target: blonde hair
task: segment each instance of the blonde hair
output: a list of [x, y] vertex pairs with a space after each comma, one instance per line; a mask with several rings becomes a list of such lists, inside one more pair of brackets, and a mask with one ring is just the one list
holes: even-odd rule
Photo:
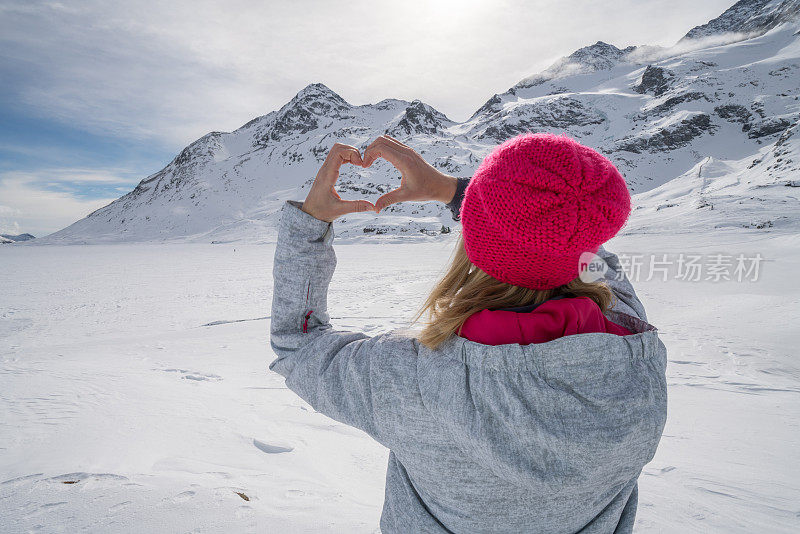
[[558, 295], [583, 296], [590, 298], [605, 312], [612, 305], [613, 295], [608, 286], [601, 282], [584, 282], [580, 278], [576, 278], [564, 285], [551, 289], [535, 290], [502, 282], [489, 275], [471, 263], [464, 247], [463, 235], [458, 241], [450, 264], [444, 276], [439, 280], [412, 321], [417, 323], [422, 316], [427, 316], [423, 329], [417, 337], [422, 344], [431, 349], [435, 349], [453, 335], [458, 335], [462, 326], [468, 317], [481, 310], [523, 306], [542, 303]]

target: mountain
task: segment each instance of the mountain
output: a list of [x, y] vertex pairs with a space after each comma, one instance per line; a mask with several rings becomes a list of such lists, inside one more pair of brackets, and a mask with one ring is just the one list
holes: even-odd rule
[[738, 33], [753, 36], [762, 34], [784, 23], [795, 21], [800, 13], [800, 0], [740, 0], [718, 17], [701, 26], [695, 27], [684, 36], [683, 40], [691, 40], [729, 33]]
[[[454, 176], [471, 176], [484, 156], [497, 144], [514, 135], [528, 131], [565, 133], [606, 154], [622, 171], [641, 208], [633, 215], [630, 227], [652, 210], [665, 217], [665, 195], [690, 191], [688, 184], [701, 175], [706, 187], [680, 201], [685, 208], [718, 194], [711, 182], [725, 183], [724, 167], [755, 184], [769, 179], [759, 191], [770, 191], [769, 203], [746, 187], [724, 187], [725, 195], [742, 195], [738, 210], [711, 213], [687, 212], [706, 225], [755, 227], [770, 216], [754, 215], [774, 207], [791, 220], [800, 214], [791, 184], [795, 179], [783, 160], [746, 169], [740, 166], [795, 145], [784, 136], [794, 140], [800, 105], [800, 34], [797, 30], [797, 1], [742, 0], [707, 24], [691, 30], [675, 47], [630, 46], [622, 49], [602, 41], [575, 51], [539, 74], [525, 78], [503, 93], [494, 95], [465, 122], [456, 122], [420, 100], [385, 99], [375, 104], [353, 105], [322, 83], [308, 85], [280, 109], [256, 118], [232, 132], [211, 132], [186, 147], [166, 167], [141, 181], [134, 190], [67, 228], [35, 242], [56, 243], [143, 241], [259, 242], [273, 240], [279, 211], [286, 199], [303, 199], [332, 143], [341, 142], [364, 148], [381, 133], [389, 133], [418, 150], [432, 165]], [[347, 239], [426, 237], [449, 232], [455, 221], [440, 203], [400, 203], [381, 214], [351, 214], [337, 222], [337, 234]], [[387, 163], [379, 159], [369, 170], [344, 165], [338, 188], [344, 198], [373, 199], [399, 185], [399, 174]], [[744, 39], [742, 31], [761, 35]], [[708, 44], [700, 37], [715, 36]]]
[[516, 87], [520, 88], [536, 86], [550, 80], [568, 77], [572, 75], [581, 74], [610, 69], [626, 59], [628, 55], [635, 51], [638, 47], [632, 46], [622, 49], [607, 43], [599, 41], [594, 44], [580, 49], [557, 61], [545, 70], [519, 82]]
[[800, 203], [800, 123], [796, 122], [782, 133], [775, 143], [764, 147], [754, 155], [740, 159], [720, 160], [708, 156], [682, 175], [652, 190], [638, 195], [636, 204], [627, 233], [681, 233], [711, 228], [741, 228], [787, 230], [796, 234]]
[[0, 234], [0, 244], [4, 244], [18, 242], [27, 241], [35, 239], [35, 236], [27, 233], [17, 235], [5, 234]]

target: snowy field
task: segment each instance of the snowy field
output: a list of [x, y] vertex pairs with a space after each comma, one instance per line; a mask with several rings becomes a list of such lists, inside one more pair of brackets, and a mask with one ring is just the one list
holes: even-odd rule
[[[283, 386], [282, 377], [268, 372], [272, 245], [148, 245], [46, 246], [0, 246], [0, 530], [4, 532], [378, 532], [387, 451], [360, 432], [316, 413]], [[800, 532], [800, 360], [796, 352], [800, 342], [800, 236], [741, 229], [727, 233], [662, 236], [627, 234], [607, 246], [616, 253], [760, 253], [765, 258], [756, 281], [648, 281], [646, 268], [636, 286], [669, 351], [669, 418], [657, 456], [641, 475], [638, 532]], [[339, 263], [330, 294], [330, 311], [337, 326], [374, 333], [405, 325], [448, 258], [451, 242], [337, 244]]]

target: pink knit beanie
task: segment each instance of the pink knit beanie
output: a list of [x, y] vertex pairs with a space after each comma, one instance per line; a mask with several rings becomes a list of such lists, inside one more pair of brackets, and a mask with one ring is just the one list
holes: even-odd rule
[[467, 186], [460, 213], [466, 252], [472, 263], [494, 278], [507, 283], [532, 289], [550, 289], [567, 283], [579, 276], [579, 258], [582, 252], [596, 252], [599, 246], [615, 235], [625, 223], [631, 211], [631, 200], [624, 178], [610, 161], [595, 151], [566, 136], [526, 133], [510, 139], [499, 145], [484, 159]]

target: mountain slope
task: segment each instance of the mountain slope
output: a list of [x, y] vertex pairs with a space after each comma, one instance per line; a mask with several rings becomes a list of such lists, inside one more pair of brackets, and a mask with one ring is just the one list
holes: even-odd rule
[[24, 233], [18, 235], [4, 234], [0, 234], [0, 243], [11, 243], [29, 241], [35, 239], [35, 236], [28, 233]]
[[682, 233], [702, 229], [746, 228], [797, 231], [800, 218], [800, 122], [796, 122], [784, 131], [774, 144], [765, 147], [754, 156], [733, 160], [719, 160], [708, 156], [684, 174], [655, 189], [639, 195], [629, 226], [625, 233]]
[[800, 0], [740, 0], [718, 17], [703, 25], [695, 27], [684, 36], [684, 40], [697, 39], [727, 33], [735, 33], [761, 35], [783, 23], [795, 20], [800, 12]]
[[[579, 50], [537, 75], [526, 78], [504, 93], [493, 96], [464, 123], [456, 123], [424, 102], [387, 99], [374, 104], [353, 106], [323, 84], [309, 84], [282, 108], [255, 119], [232, 132], [211, 132], [188, 146], [164, 169], [144, 179], [133, 191], [69, 227], [36, 242], [65, 243], [168, 240], [216, 242], [273, 240], [278, 213], [285, 199], [302, 199], [333, 142], [342, 142], [362, 148], [385, 131], [412, 146], [437, 168], [457, 176], [470, 176], [485, 155], [506, 138], [527, 131], [565, 133], [603, 152], [621, 169], [633, 193], [644, 193], [689, 173], [702, 161], [735, 161], [755, 157], [797, 122], [800, 111], [800, 39], [796, 24], [774, 25], [796, 15], [798, 1], [741, 1], [712, 22], [689, 32], [694, 35], [734, 31], [769, 28], [761, 36], [717, 46], [666, 49], [642, 46], [621, 49], [601, 41]], [[456, 223], [441, 203], [400, 203], [379, 215], [369, 213], [349, 215], [337, 224], [337, 233], [344, 238], [414, 236], [424, 238], [448, 231]], [[398, 174], [389, 164], [379, 159], [369, 170], [345, 165], [338, 188], [344, 198], [375, 198], [400, 184]]]

